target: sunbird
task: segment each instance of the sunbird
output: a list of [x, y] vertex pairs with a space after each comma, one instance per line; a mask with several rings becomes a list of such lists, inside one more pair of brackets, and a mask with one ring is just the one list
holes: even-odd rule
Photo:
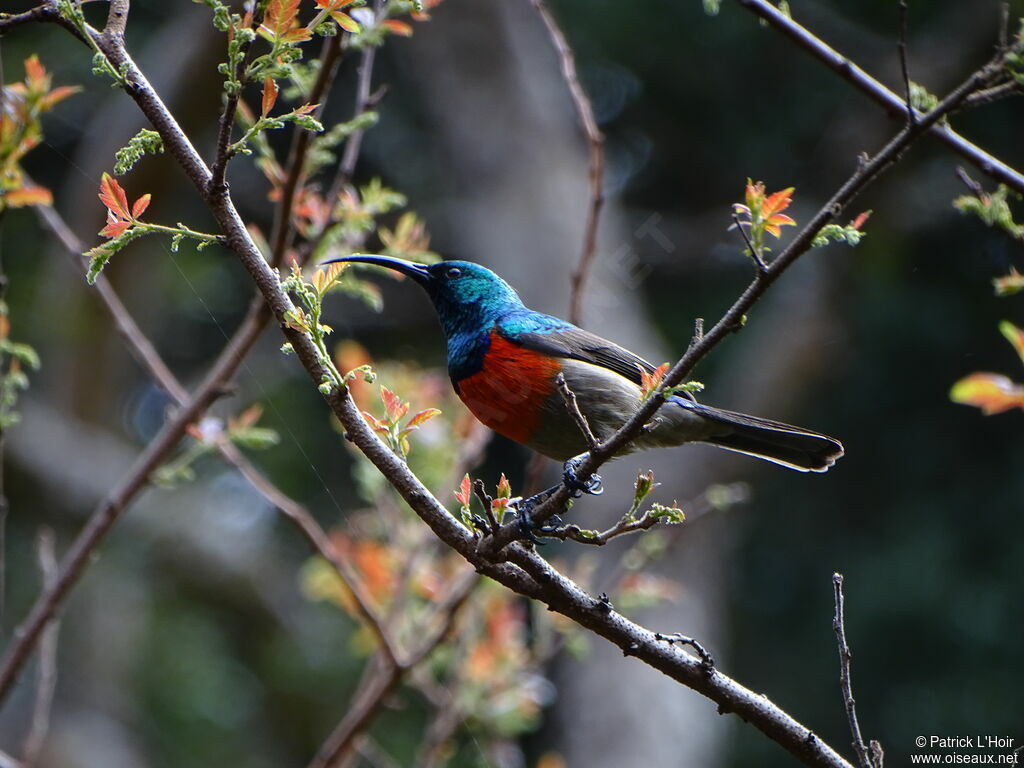
[[[491, 429], [546, 456], [565, 463], [565, 479], [583, 491], [598, 492], [601, 479], [575, 480], [572, 463], [589, 449], [585, 438], [556, 383], [558, 374], [562, 374], [592, 432], [600, 441], [609, 438], [642, 405], [642, 371], [652, 375], [656, 367], [627, 349], [561, 319], [526, 308], [516, 291], [492, 270], [468, 261], [445, 261], [428, 265], [383, 255], [358, 254], [331, 261], [374, 264], [406, 275], [427, 290], [447, 340], [447, 367], [455, 391], [476, 418]], [[688, 392], [670, 396], [640, 436], [626, 446], [619, 455], [642, 449], [702, 442], [759, 458], [799, 471], [824, 472], [845, 452], [839, 440], [806, 429], [698, 403]]]

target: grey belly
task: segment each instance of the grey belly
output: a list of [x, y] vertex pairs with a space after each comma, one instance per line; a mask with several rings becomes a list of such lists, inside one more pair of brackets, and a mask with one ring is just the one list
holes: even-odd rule
[[[599, 440], [609, 438], [640, 406], [641, 390], [637, 385], [613, 372], [601, 367], [578, 361], [563, 360], [563, 373], [567, 383], [576, 396], [581, 413], [586, 417], [592, 431]], [[588, 448], [584, 436], [569, 412], [560, 393], [556, 389], [546, 401], [541, 425], [534, 433], [528, 445], [533, 449], [553, 459], [564, 461], [585, 452]], [[619, 454], [652, 447], [678, 445], [686, 442], [703, 440], [710, 436], [714, 427], [711, 423], [681, 406], [668, 403], [660, 409], [651, 424], [651, 428]]]

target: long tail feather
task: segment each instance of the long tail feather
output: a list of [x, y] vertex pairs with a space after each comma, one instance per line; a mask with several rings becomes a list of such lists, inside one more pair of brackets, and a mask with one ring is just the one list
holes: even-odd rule
[[720, 409], [691, 402], [685, 402], [684, 406], [705, 418], [728, 429], [705, 440], [710, 443], [726, 449], [757, 457], [800, 471], [825, 472], [844, 454], [844, 448], [839, 441], [825, 435], [779, 422]]

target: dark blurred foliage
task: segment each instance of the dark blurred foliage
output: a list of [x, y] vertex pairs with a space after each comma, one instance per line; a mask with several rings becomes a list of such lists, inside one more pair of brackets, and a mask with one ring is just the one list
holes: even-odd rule
[[[832, 626], [831, 572], [846, 574], [847, 634], [854, 652], [854, 684], [863, 730], [886, 745], [889, 765], [903, 765], [918, 734], [995, 734], [1020, 737], [1024, 636], [1024, 413], [988, 417], [948, 401], [949, 385], [973, 370], [997, 370], [1020, 379], [1019, 361], [995, 328], [1003, 317], [1024, 325], [1024, 297], [994, 298], [990, 279], [1024, 263], [1021, 245], [952, 210], [951, 200], [965, 191], [953, 174], [960, 160], [926, 139], [849, 211], [875, 210], [860, 247], [834, 246], [806, 257], [834, 274], [827, 302], [834, 335], [818, 353], [826, 361], [806, 400], [788, 418], [841, 437], [849, 454], [824, 478], [757, 470], [754, 504], [735, 512], [742, 536], [730, 574], [728, 674], [768, 696], [837, 747], [848, 745]], [[347, 643], [352, 625], [337, 610], [302, 599], [297, 575], [307, 551], [242, 482], [209, 458], [196, 487], [173, 494], [151, 490], [119, 526], [69, 606], [62, 643], [52, 765], [293, 765], [307, 757], [340, 716], [359, 667]], [[731, 2], [709, 18], [696, 2], [554, 1], [608, 137], [608, 189], [634, 227], [654, 213], [678, 249], [670, 255], [649, 240], [634, 243], [640, 259], [654, 270], [641, 286], [651, 317], [673, 350], [686, 346], [695, 316], [717, 318], [751, 276], [726, 225], [747, 177], [797, 189], [793, 216], [803, 222], [855, 166], [857, 153], [875, 149], [899, 127], [866, 98]], [[159, 424], [167, 403], [121, 345], [80, 275], [28, 211], [8, 213], [1, 235], [15, 333], [40, 351], [44, 369], [33, 377], [23, 422], [10, 433], [7, 630], [24, 613], [37, 588], [30, 544], [40, 522], [55, 526], [62, 545]], [[89, 73], [89, 54], [58, 29], [24, 28], [2, 40], [6, 79], [20, 77], [21, 60], [37, 51], [58, 84], [81, 83], [86, 91], [63, 104], [47, 122], [47, 141], [25, 164], [37, 181], [54, 189], [57, 207], [83, 237], [99, 229], [98, 176], [141, 123], [129, 101]], [[186, 247], [174, 256], [153, 238], [116, 257], [108, 273], [174, 370], [188, 383], [199, 376], [243, 313], [252, 288], [232, 258]], [[280, 447], [255, 457], [283, 489], [308, 504], [328, 527], [353, 505], [348, 456], [313, 389], [271, 331], [240, 376], [237, 403], [266, 402], [266, 424], [283, 432]], [[474, 179], [449, 176], [402, 40], [383, 50], [378, 78], [390, 84], [381, 126], [368, 134], [360, 179], [380, 175], [426, 217], [439, 253], [460, 248], [458, 196], [472, 194]], [[220, 81], [213, 71], [221, 46], [199, 6], [184, 2], [134, 4], [128, 42], [205, 152], [212, 144]], [[940, 94], [989, 56], [998, 18], [995, 1], [911, 3], [911, 77]], [[887, 84], [898, 84], [896, 2], [791, 2], [795, 16]], [[438, 367], [444, 354], [424, 300], [389, 282], [380, 318], [341, 301], [331, 312], [340, 336], [373, 337], [373, 351]], [[152, 217], [209, 229], [210, 221], [171, 160], [148, 158], [124, 182], [130, 196], [153, 192]], [[1024, 167], [1020, 98], [956, 118], [957, 129], [1018, 168]], [[736, 722], [724, 765], [785, 766], [791, 758], [753, 729]], [[375, 730], [401, 760], [410, 760], [424, 714], [407, 710], [388, 713]], [[269, 229], [261, 179], [238, 163], [231, 181], [244, 214]], [[416, 34], [458, 37], [462, 0], [447, 0]], [[736, 376], [728, 341], [697, 372], [711, 391]], [[348, 117], [356, 62], [346, 61], [329, 116]], [[523, 455], [498, 441], [487, 465], [517, 476]], [[24, 723], [25, 689], [5, 714], [2, 732], [11, 743]]]

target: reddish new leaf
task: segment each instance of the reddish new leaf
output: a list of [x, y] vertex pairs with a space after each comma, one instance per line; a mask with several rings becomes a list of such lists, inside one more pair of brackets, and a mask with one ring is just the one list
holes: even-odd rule
[[765, 231], [771, 234], [777, 238], [781, 236], [781, 226], [795, 226], [796, 222], [790, 217], [784, 214], [775, 214], [766, 220], [764, 227]]
[[130, 222], [116, 216], [113, 212], [108, 210], [107, 217], [107, 224], [100, 230], [99, 234], [104, 237], [113, 238], [117, 237], [125, 232], [130, 226]]
[[61, 101], [81, 90], [80, 86], [61, 86], [52, 90], [40, 99], [40, 108], [45, 111], [50, 109]]
[[1007, 275], [993, 279], [993, 283], [995, 290], [997, 296], [1004, 296], [1013, 294], [1024, 290], [1024, 274], [1019, 273], [1013, 266]]
[[125, 191], [116, 180], [108, 174], [104, 172], [101, 179], [99, 197], [102, 203], [112, 212], [121, 218], [130, 220], [132, 216]]
[[496, 493], [499, 498], [507, 499], [511, 497], [511, 488], [510, 483], [503, 472], [496, 487]]
[[980, 408], [985, 415], [992, 415], [1016, 408], [1024, 409], [1024, 386], [1014, 382], [1005, 376], [993, 373], [974, 373], [953, 384], [949, 397], [955, 402]]
[[762, 205], [761, 212], [763, 217], [767, 218], [786, 209], [790, 204], [792, 200], [792, 195], [794, 191], [795, 187], [790, 187], [771, 194], [764, 201]]
[[362, 30], [361, 26], [357, 21], [347, 14], [339, 11], [335, 11], [330, 14], [332, 19], [336, 22], [341, 29], [352, 34], [358, 34]]
[[1004, 321], [999, 324], [999, 329], [1002, 334], [1012, 345], [1023, 363], [1024, 363], [1024, 330], [1015, 326], [1014, 324], [1008, 321]]
[[312, 38], [312, 32], [304, 27], [295, 27], [281, 36], [281, 39], [286, 42], [293, 43], [303, 42]]
[[657, 367], [653, 373], [649, 373], [644, 369], [639, 366], [637, 366], [640, 371], [642, 395], [645, 398], [655, 391], [662, 381], [669, 368], [669, 363], [666, 362]]
[[388, 20], [382, 21], [380, 25], [388, 30], [393, 34], [408, 37], [412, 36], [413, 32], [413, 28], [408, 24], [397, 20], [390, 19]]
[[7, 205], [15, 208], [28, 206], [41, 205], [49, 206], [52, 205], [53, 199], [51, 191], [45, 187], [37, 186], [27, 186], [7, 191], [3, 196], [3, 202]]
[[261, 112], [262, 116], [266, 117], [275, 104], [278, 93], [278, 88], [276, 82], [269, 76], [265, 78], [262, 94], [262, 107]]
[[429, 408], [419, 412], [413, 416], [407, 424], [405, 429], [410, 429], [417, 428], [434, 417], [441, 414], [441, 410], [436, 408]]
[[385, 410], [388, 421], [392, 424], [397, 424], [405, 415], [409, 409], [409, 404], [402, 401], [400, 397], [385, 387], [381, 385], [381, 398], [385, 406]]
[[48, 87], [48, 83], [46, 70], [40, 62], [37, 55], [34, 54], [25, 60], [24, 64], [26, 76], [26, 82], [32, 90], [40, 92], [45, 91]]
[[276, 37], [280, 37], [293, 26], [298, 12], [299, 0], [270, 0], [267, 6], [264, 26]]
[[136, 200], [132, 207], [132, 219], [138, 219], [143, 214], [150, 204], [152, 194], [146, 193]]
[[854, 219], [851, 222], [850, 226], [854, 229], [859, 230], [872, 214], [872, 210], [868, 210], [861, 213]]
[[453, 493], [463, 507], [468, 507], [470, 504], [471, 482], [468, 473], [466, 473], [460, 484], [460, 488]]

